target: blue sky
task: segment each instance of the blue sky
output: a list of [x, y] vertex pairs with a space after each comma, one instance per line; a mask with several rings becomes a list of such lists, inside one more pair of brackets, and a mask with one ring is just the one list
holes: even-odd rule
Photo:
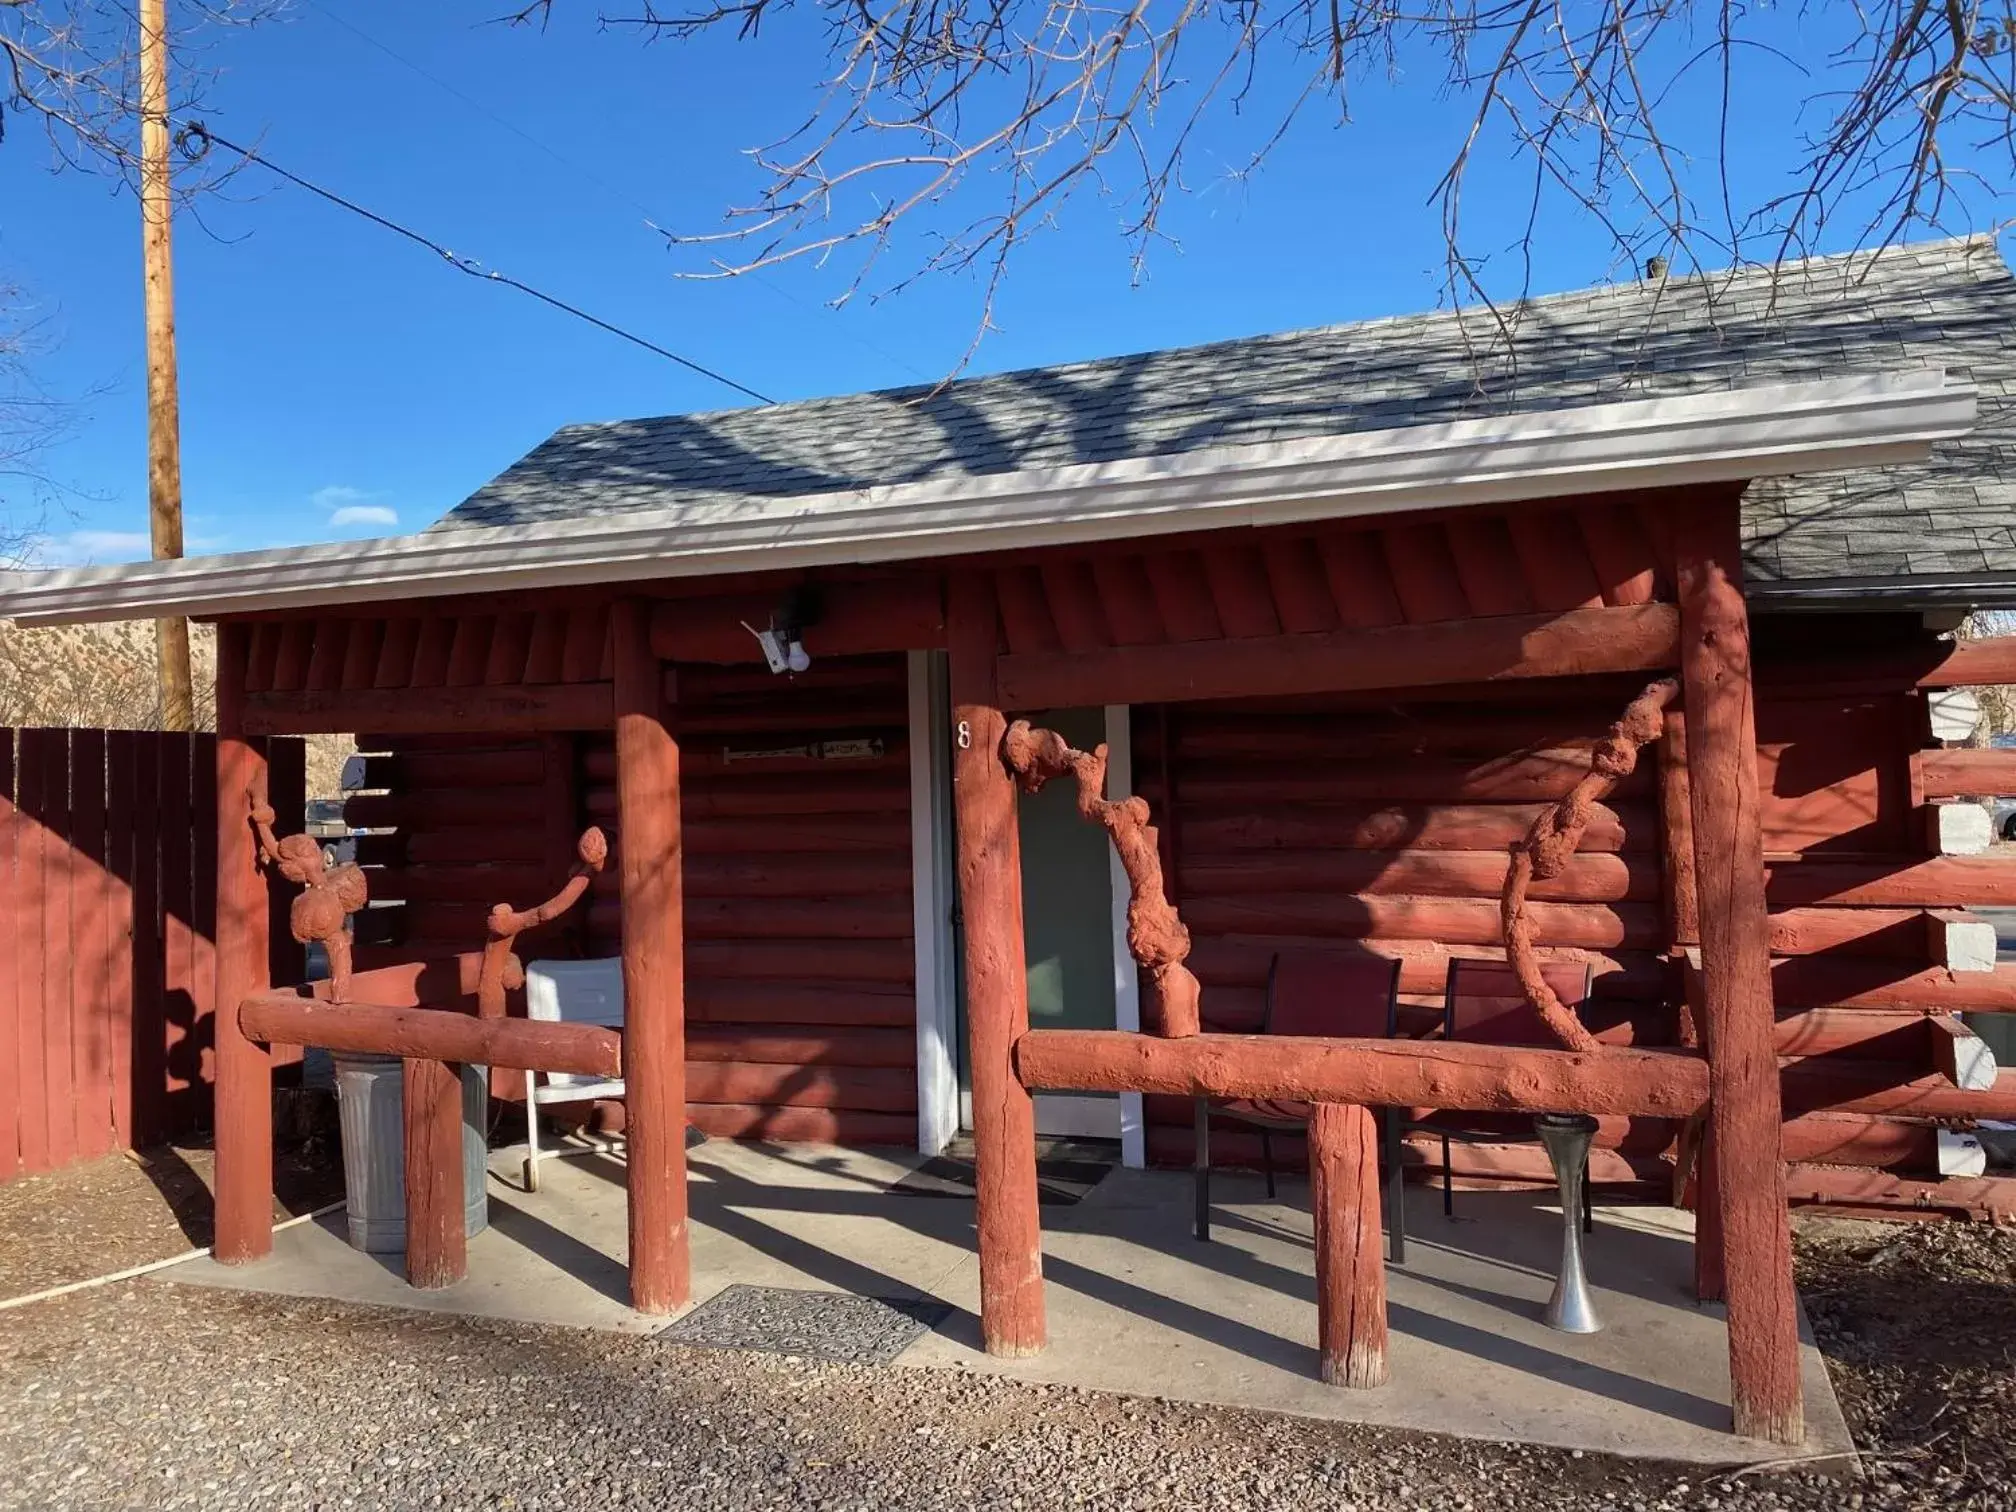
[[[828, 309], [846, 274], [805, 264], [734, 282], [684, 280], [646, 219], [703, 230], [756, 183], [741, 150], [774, 136], [805, 108], [820, 62], [813, 34], [776, 26], [761, 47], [657, 44], [593, 26], [592, 0], [560, 0], [561, 23], [545, 33], [487, 24], [497, 0], [303, 0], [282, 21], [218, 39], [206, 120], [296, 171], [783, 400], [935, 379], [960, 360], [973, 334], [980, 293], [971, 278], [929, 278], [894, 296]], [[455, 274], [423, 251], [252, 169], [176, 226], [185, 504], [191, 551], [232, 550], [419, 530], [562, 423], [740, 404], [729, 390], [509, 292]], [[1180, 247], [1158, 247], [1138, 284], [1112, 208], [1088, 197], [1026, 248], [1011, 273], [973, 371], [1010, 368], [1431, 308], [1444, 283], [1440, 229], [1427, 197], [1466, 121], [1424, 76], [1359, 88], [1348, 128], [1312, 113], [1250, 181], [1227, 175], [1264, 109], [1206, 141], [1168, 224]], [[74, 493], [50, 522], [49, 560], [115, 561], [145, 554], [145, 416], [137, 207], [104, 178], [50, 171], [40, 138], [17, 122], [0, 151], [0, 282], [20, 288], [50, 347], [36, 362], [42, 383], [77, 400], [75, 433], [43, 461]], [[1532, 284], [1540, 292], [1619, 276], [1614, 249], [1596, 227], [1557, 210], [1547, 219]], [[1797, 81], [1764, 81], [1739, 132], [1743, 188], [1783, 184]], [[1480, 170], [1467, 202], [1487, 245], [1524, 218], [1524, 180]], [[361, 39], [360, 30], [484, 105], [477, 109]], [[1788, 15], [1783, 38], [1796, 54], [1818, 48]], [[1284, 81], [1262, 80], [1263, 107]]]

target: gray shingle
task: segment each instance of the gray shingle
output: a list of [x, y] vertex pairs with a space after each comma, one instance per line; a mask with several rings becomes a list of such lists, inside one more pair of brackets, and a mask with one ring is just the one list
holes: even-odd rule
[[[1895, 247], [1875, 257], [1840, 257], [1659, 284], [1612, 285], [1536, 299], [1503, 311], [1510, 339], [1487, 310], [1399, 317], [968, 379], [947, 385], [828, 398], [760, 408], [566, 427], [456, 508], [434, 528], [547, 522], [695, 505], [717, 507], [883, 485], [1144, 456], [1813, 377], [1930, 368], [1967, 372], [1988, 396], [2016, 393], [2016, 285], [1990, 237]], [[1746, 503], [1745, 536], [1749, 570], [1768, 580], [2016, 568], [2016, 402], [1988, 397], [1977, 433], [1938, 448], [1928, 462], [1849, 474], [1759, 480]]]

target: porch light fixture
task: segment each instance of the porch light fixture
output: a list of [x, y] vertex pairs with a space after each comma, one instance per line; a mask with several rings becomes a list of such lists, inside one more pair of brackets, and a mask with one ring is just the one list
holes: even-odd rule
[[821, 606], [815, 590], [802, 586], [793, 590], [784, 603], [771, 614], [769, 629], [759, 630], [745, 621], [740, 622], [756, 639], [772, 674], [801, 673], [809, 669], [812, 659], [802, 643], [802, 631], [820, 619]]

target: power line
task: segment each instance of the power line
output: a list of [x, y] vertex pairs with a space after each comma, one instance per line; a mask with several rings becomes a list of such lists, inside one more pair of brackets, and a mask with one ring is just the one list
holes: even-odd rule
[[[654, 210], [630, 192], [590, 166], [564, 154], [490, 106], [375, 37], [318, 0], [304, 0], [308, 6], [329, 21], [409, 71], [436, 86], [580, 178], [591, 183], [637, 212], [646, 228], [662, 237], [669, 235], [656, 219]], [[908, 370], [922, 381], [931, 382], [934, 378], [904, 357], [844, 326], [837, 332], [861, 348]], [[758, 270], [747, 275], [779, 297], [802, 308], [830, 316], [831, 309], [804, 298]]]
[[326, 201], [433, 252], [453, 268], [475, 278], [508, 286], [564, 313], [647, 350], [768, 406], [777, 401], [719, 372], [511, 276], [486, 267], [474, 258], [464, 257], [419, 232], [364, 207], [277, 164], [256, 151], [223, 138], [199, 121], [184, 123], [177, 135], [177, 142], [187, 159], [200, 159], [212, 145], [221, 147]]
[[638, 212], [647, 227], [660, 231], [652, 218], [653, 211], [630, 193], [587, 166], [572, 160], [481, 101], [397, 51], [317, 0], [305, 0], [309, 7], [331, 22], [416, 75], [428, 81], [573, 173], [591, 181]]

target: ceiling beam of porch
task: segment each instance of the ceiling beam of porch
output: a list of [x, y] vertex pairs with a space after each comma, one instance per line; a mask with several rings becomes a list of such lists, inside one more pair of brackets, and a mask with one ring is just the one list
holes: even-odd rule
[[609, 729], [613, 722], [612, 688], [608, 681], [559, 684], [276, 692], [245, 694], [243, 724], [246, 734], [264, 736], [366, 731], [390, 735], [445, 733], [493, 734]]
[[1106, 704], [1314, 694], [1672, 668], [1678, 661], [1678, 613], [1670, 604], [1648, 603], [1532, 615], [1511, 615], [1369, 629], [1006, 655], [998, 663], [999, 692], [1006, 708], [1021, 710]]

